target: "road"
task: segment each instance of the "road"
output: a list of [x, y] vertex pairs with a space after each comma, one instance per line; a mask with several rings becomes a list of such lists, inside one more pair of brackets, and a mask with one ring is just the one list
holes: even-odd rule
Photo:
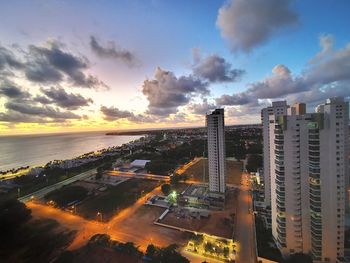
[[187, 169], [202, 159], [203, 158], [194, 158], [194, 159], [180, 167], [174, 172], [178, 174], [183, 174]]
[[57, 189], [61, 188], [62, 186], [70, 184], [78, 180], [84, 179], [96, 173], [96, 169], [92, 169], [85, 172], [84, 172], [72, 177], [65, 180], [52, 185], [48, 186], [37, 191], [22, 197], [18, 198], [18, 200], [24, 203], [25, 203], [33, 199], [33, 198], [38, 199], [42, 198], [43, 197], [48, 193]]
[[68, 249], [73, 250], [85, 245], [92, 236], [98, 233], [105, 233], [111, 236], [112, 239], [122, 242], [133, 242], [139, 246], [142, 251], [146, 250], [148, 244], [152, 243], [158, 246], [166, 246], [176, 242], [180, 244], [184, 242], [181, 232], [173, 230], [164, 229], [152, 224], [153, 222], [163, 211], [158, 211], [159, 214], [149, 216], [140, 214], [144, 208], [142, 206], [146, 199], [153, 195], [162, 193], [160, 187], [156, 187], [153, 191], [140, 198], [131, 206], [121, 211], [114, 217], [110, 221], [105, 223], [92, 220], [87, 220], [81, 217], [65, 211], [45, 205], [43, 205], [33, 202], [28, 202], [27, 205], [32, 211], [33, 218], [49, 218], [54, 219], [67, 228], [77, 231], [75, 238]]
[[245, 173], [242, 176], [242, 185], [240, 188], [238, 199], [238, 209], [236, 219], [236, 238], [238, 246], [238, 251], [236, 259], [237, 263], [257, 263], [256, 243], [255, 238], [254, 219], [252, 211], [252, 197], [249, 192], [250, 188], [249, 174]]
[[109, 171], [108, 170], [107, 175], [114, 176], [116, 176], [133, 177], [147, 179], [151, 179], [160, 181], [164, 181], [166, 182], [170, 181], [170, 177], [169, 176], [161, 175], [150, 174], [138, 173], [129, 172], [113, 171]]

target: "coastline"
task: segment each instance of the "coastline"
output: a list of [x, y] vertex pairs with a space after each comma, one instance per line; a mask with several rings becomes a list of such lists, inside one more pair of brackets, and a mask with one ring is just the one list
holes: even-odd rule
[[[139, 140], [144, 137], [139, 134], [128, 135], [131, 136], [140, 136], [136, 139], [122, 144], [118, 146], [111, 146], [100, 149], [93, 151], [87, 152], [77, 156], [70, 158], [59, 160], [52, 160], [46, 163], [46, 164], [22, 166], [9, 169], [0, 170], [0, 181], [3, 181], [13, 179], [17, 177], [23, 176], [33, 172], [36, 173], [35, 170], [40, 170], [48, 166], [53, 165], [58, 165], [63, 164], [69, 162], [73, 162], [78, 159], [80, 163], [85, 159], [98, 158], [102, 158], [105, 154], [107, 155], [119, 151], [122, 147], [127, 146]], [[124, 134], [120, 134], [121, 136], [125, 136]], [[71, 167], [67, 167], [67, 169], [69, 168]]]

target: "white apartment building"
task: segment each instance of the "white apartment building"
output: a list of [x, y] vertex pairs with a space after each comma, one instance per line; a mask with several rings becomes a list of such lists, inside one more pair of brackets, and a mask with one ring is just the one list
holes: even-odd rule
[[225, 128], [224, 119], [224, 109], [216, 109], [210, 113], [206, 115], [206, 123], [208, 135], [208, 152], [209, 174], [209, 192], [214, 193], [224, 194], [225, 192], [226, 181], [225, 174], [225, 135], [224, 126]]
[[270, 148], [269, 139], [270, 135], [269, 130], [269, 117], [273, 115], [277, 117], [282, 116], [287, 114], [287, 108], [289, 107], [285, 101], [277, 101], [272, 103], [272, 106], [265, 108], [261, 110], [261, 119], [263, 127], [263, 170], [264, 186], [265, 206], [271, 206], [271, 186], [270, 181], [271, 183], [270, 176]]
[[348, 136], [349, 104], [340, 98], [327, 99], [325, 104], [317, 106], [316, 113], [306, 113], [306, 104], [297, 104], [289, 108], [286, 115], [277, 117], [270, 115], [269, 122], [270, 165], [271, 195], [272, 233], [279, 248], [284, 255], [300, 252], [312, 255], [314, 262], [344, 262], [345, 207], [349, 174], [348, 167]]

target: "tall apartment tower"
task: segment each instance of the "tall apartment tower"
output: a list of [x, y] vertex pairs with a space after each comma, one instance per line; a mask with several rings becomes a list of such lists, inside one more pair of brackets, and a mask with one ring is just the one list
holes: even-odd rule
[[325, 104], [317, 106], [316, 113], [306, 113], [306, 104], [297, 104], [289, 108], [287, 114], [276, 118], [270, 115], [269, 128], [271, 196], [272, 232], [278, 247], [284, 255], [300, 252], [312, 255], [314, 262], [329, 262], [338, 263], [343, 262], [344, 250], [344, 242], [346, 191], [349, 176], [348, 165], [348, 140], [349, 104], [340, 98], [332, 98], [327, 100]]
[[270, 150], [269, 139], [270, 135], [269, 130], [269, 121], [270, 116], [276, 116], [274, 117], [282, 116], [287, 114], [287, 108], [289, 107], [285, 101], [277, 101], [273, 102], [271, 107], [268, 107], [261, 110], [261, 119], [263, 127], [263, 167], [264, 187], [265, 205], [271, 206], [271, 191], [270, 170]]
[[225, 192], [226, 181], [225, 176], [225, 147], [224, 114], [224, 109], [216, 109], [210, 113], [206, 115], [206, 121], [208, 136], [208, 151], [209, 173], [209, 190], [211, 193], [224, 194]]

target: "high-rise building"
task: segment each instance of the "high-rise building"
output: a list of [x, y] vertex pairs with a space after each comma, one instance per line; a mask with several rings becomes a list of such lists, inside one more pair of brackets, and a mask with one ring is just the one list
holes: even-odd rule
[[306, 113], [306, 104], [297, 104], [289, 108], [287, 114], [282, 116], [270, 116], [269, 125], [270, 167], [272, 232], [277, 245], [284, 255], [300, 252], [312, 255], [314, 262], [343, 262], [346, 196], [349, 175], [348, 166], [348, 137], [349, 103], [339, 98], [327, 99], [325, 104], [318, 106], [315, 113]]
[[264, 191], [265, 201], [265, 205], [271, 206], [271, 195], [270, 188], [271, 190], [270, 177], [270, 150], [269, 139], [270, 135], [269, 130], [269, 120], [270, 116], [277, 116], [275, 117], [286, 115], [288, 106], [286, 101], [277, 101], [273, 102], [271, 107], [268, 107], [261, 110], [261, 119], [263, 127], [263, 165]]
[[224, 109], [216, 109], [210, 113], [206, 115], [206, 121], [208, 136], [208, 147], [209, 179], [209, 191], [212, 193], [224, 194], [226, 185], [225, 172], [225, 148], [224, 113]]

